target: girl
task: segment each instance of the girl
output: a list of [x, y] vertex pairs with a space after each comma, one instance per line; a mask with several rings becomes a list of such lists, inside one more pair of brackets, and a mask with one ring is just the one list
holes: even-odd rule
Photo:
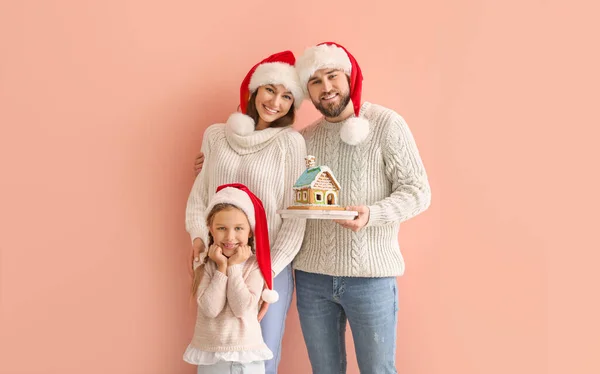
[[306, 151], [304, 140], [300, 134], [291, 129], [295, 116], [295, 111], [303, 100], [303, 91], [294, 67], [295, 57], [291, 52], [285, 51], [268, 57], [250, 69], [240, 87], [240, 113], [233, 113], [225, 124], [215, 124], [207, 128], [203, 137], [202, 148], [205, 158], [203, 169], [196, 179], [188, 200], [186, 212], [186, 228], [192, 239], [192, 261], [208, 248], [206, 240], [208, 229], [205, 224], [204, 215], [208, 202], [217, 186], [228, 183], [239, 182], [251, 189], [263, 201], [268, 223], [273, 269], [276, 280], [277, 290], [283, 299], [279, 303], [272, 305], [261, 323], [264, 341], [273, 353], [274, 358], [266, 362], [266, 373], [271, 374], [277, 373], [286, 316], [292, 299], [293, 285], [291, 262], [299, 250], [304, 236], [305, 220], [283, 219], [275, 211], [286, 208], [293, 203], [293, 186], [297, 178], [304, 171]]
[[184, 355], [184, 361], [198, 366], [198, 374], [216, 374], [232, 372], [232, 368], [236, 368], [236, 373], [264, 373], [264, 360], [271, 359], [273, 354], [263, 341], [257, 315], [261, 292], [265, 283], [269, 287], [262, 293], [264, 301], [275, 302], [278, 297], [276, 292], [272, 290], [272, 276], [266, 218], [261, 201], [245, 186], [240, 184], [218, 186], [217, 192], [211, 199], [207, 208], [206, 224], [209, 229], [208, 246], [208, 254], [203, 260], [195, 263], [194, 278], [192, 291], [198, 301], [198, 310], [194, 336]]

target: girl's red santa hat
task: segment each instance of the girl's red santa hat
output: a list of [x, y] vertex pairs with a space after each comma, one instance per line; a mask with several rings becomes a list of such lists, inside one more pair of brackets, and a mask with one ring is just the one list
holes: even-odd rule
[[299, 108], [304, 98], [304, 93], [294, 66], [295, 62], [295, 55], [290, 51], [284, 51], [272, 55], [255, 65], [247, 74], [240, 87], [240, 112], [233, 113], [229, 118], [227, 123], [236, 134], [243, 136], [247, 135], [253, 132], [256, 125], [251, 117], [246, 115], [248, 102], [251, 95], [260, 87], [269, 84], [277, 85], [280, 84], [291, 92], [294, 98], [294, 105], [295, 109]]
[[343, 71], [350, 79], [350, 96], [353, 106], [355, 117], [347, 119], [340, 130], [340, 137], [346, 143], [352, 145], [357, 145], [366, 139], [369, 133], [369, 123], [364, 117], [359, 117], [361, 104], [362, 82], [363, 78], [361, 70], [355, 58], [341, 45], [331, 42], [325, 42], [309, 48], [298, 59], [296, 63], [296, 67], [305, 95], [309, 98], [307, 85], [310, 78], [317, 70], [324, 69], [335, 69]]
[[210, 200], [206, 212], [209, 213], [215, 205], [222, 203], [234, 205], [243, 211], [247, 217], [254, 235], [254, 242], [256, 259], [260, 270], [267, 285], [267, 289], [263, 290], [262, 295], [262, 299], [268, 303], [274, 303], [279, 300], [279, 295], [273, 288], [273, 275], [271, 265], [270, 246], [266, 216], [262, 201], [257, 197], [243, 184], [236, 183], [218, 186], [215, 194]]

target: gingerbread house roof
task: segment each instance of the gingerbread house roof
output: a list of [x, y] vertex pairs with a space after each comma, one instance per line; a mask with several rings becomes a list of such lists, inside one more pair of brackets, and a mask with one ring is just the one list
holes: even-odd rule
[[317, 166], [310, 168], [306, 169], [296, 182], [293, 187], [295, 189], [308, 187], [313, 188], [315, 184], [319, 179], [324, 172], [330, 179], [338, 190], [340, 189], [340, 185], [329, 167], [325, 166]]

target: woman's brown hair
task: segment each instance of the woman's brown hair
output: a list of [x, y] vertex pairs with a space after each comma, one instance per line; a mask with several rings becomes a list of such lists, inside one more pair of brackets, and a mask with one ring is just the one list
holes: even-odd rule
[[[270, 123], [268, 127], [276, 128], [288, 126], [293, 124], [295, 120], [295, 108], [293, 103], [288, 112], [282, 117]], [[259, 119], [259, 115], [256, 106], [256, 98], [259, 87], [255, 92], [251, 95], [246, 108], [246, 114], [253, 119], [255, 124], [257, 124]]]

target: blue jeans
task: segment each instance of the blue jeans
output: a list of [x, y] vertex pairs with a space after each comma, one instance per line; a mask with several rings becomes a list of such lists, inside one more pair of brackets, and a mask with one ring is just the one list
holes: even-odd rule
[[274, 280], [274, 288], [279, 294], [279, 300], [275, 303], [270, 305], [266, 314], [261, 323], [263, 339], [268, 347], [273, 353], [273, 358], [265, 362], [265, 374], [277, 374], [277, 368], [279, 364], [281, 356], [281, 344], [284, 332], [286, 318], [292, 299], [294, 285], [291, 265], [289, 265], [278, 274]]
[[397, 373], [395, 366], [396, 334], [398, 302], [396, 279], [392, 277], [378, 278], [336, 277], [304, 272], [296, 270], [295, 275], [296, 280], [297, 306], [302, 330], [312, 368], [314, 374], [345, 374], [347, 366], [345, 340], [346, 322], [349, 322], [353, 336], [358, 364], [361, 374], [386, 374]]

